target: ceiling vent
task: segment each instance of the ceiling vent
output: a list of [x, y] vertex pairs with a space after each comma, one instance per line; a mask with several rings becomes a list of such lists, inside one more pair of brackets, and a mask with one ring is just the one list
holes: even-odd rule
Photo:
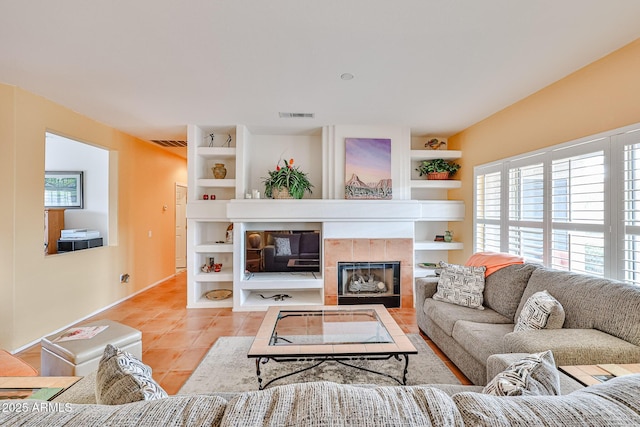
[[152, 142], [159, 145], [163, 147], [187, 147], [187, 141], [177, 140], [151, 140], [151, 142]]
[[279, 115], [280, 118], [314, 118], [314, 113], [298, 113], [284, 112], [280, 112]]

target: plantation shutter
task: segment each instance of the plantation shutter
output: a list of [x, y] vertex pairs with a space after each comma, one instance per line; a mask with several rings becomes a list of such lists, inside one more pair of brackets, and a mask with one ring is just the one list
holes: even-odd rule
[[[551, 182], [552, 201], [551, 210], [552, 221], [551, 238], [551, 267], [558, 269], [580, 272], [598, 276], [604, 276], [605, 256], [605, 237], [604, 233], [605, 215], [605, 156], [604, 149], [561, 158], [557, 158], [552, 161]], [[581, 151], [586, 151], [589, 147], [574, 147]], [[563, 155], [561, 151], [555, 155]]]
[[508, 252], [525, 257], [529, 261], [543, 262], [544, 248], [544, 168], [542, 162], [531, 165], [509, 168], [508, 207], [509, 216], [508, 229]]
[[476, 211], [475, 252], [500, 252], [500, 230], [501, 208], [500, 202], [501, 194], [501, 172], [497, 171], [476, 175], [476, 201], [475, 205]]
[[640, 131], [625, 135], [632, 143], [624, 144], [623, 153], [623, 233], [622, 240], [623, 248], [622, 261], [624, 280], [635, 285], [640, 285]]

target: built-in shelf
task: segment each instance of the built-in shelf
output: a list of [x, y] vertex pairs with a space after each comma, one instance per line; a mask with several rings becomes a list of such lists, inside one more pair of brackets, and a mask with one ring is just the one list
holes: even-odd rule
[[236, 179], [226, 179], [204, 178], [197, 180], [197, 185], [201, 187], [217, 187], [232, 188], [236, 186]]
[[304, 273], [300, 274], [274, 273], [257, 273], [246, 278], [240, 282], [240, 288], [244, 290], [252, 290], [303, 289], [323, 289], [324, 283], [322, 276], [319, 274]]
[[206, 243], [199, 244], [194, 246], [195, 252], [200, 253], [216, 252], [219, 253], [233, 253], [233, 243], [210, 243], [206, 242]]
[[[243, 300], [240, 310], [245, 311], [256, 311], [265, 310], [270, 306], [274, 305], [285, 306], [314, 305], [323, 305], [324, 303], [321, 290], [282, 290], [282, 292], [266, 291], [241, 291]], [[291, 296], [281, 301], [276, 301], [272, 298], [264, 298], [259, 295], [267, 297], [277, 293], [281, 293]]]
[[411, 150], [410, 154], [411, 160], [416, 161], [436, 159], [441, 158], [441, 159], [450, 160], [457, 159], [462, 157], [461, 151], [457, 150]]
[[432, 180], [425, 179], [421, 180], [411, 180], [410, 184], [412, 188], [435, 189], [454, 189], [461, 188], [461, 181], [457, 180]]
[[220, 272], [202, 273], [195, 274], [193, 278], [196, 282], [218, 282], [233, 281], [233, 272], [231, 267], [227, 268], [223, 268]]
[[463, 250], [463, 242], [447, 242], [425, 241], [414, 241], [414, 250]]
[[207, 159], [219, 158], [220, 159], [231, 159], [235, 158], [236, 154], [236, 147], [197, 147], [197, 155]]

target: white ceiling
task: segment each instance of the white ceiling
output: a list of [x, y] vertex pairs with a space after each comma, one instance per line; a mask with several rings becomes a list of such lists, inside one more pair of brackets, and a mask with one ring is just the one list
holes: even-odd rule
[[[256, 130], [309, 129], [334, 124], [408, 126], [414, 133], [449, 136], [465, 128], [640, 37], [640, 0], [627, 0], [188, 0], [0, 0], [0, 82], [24, 88], [108, 125], [144, 139], [186, 139], [186, 124], [217, 125], [245, 124]], [[278, 112], [315, 113], [315, 119], [280, 119]], [[340, 80], [341, 73], [353, 73], [354, 80]]]

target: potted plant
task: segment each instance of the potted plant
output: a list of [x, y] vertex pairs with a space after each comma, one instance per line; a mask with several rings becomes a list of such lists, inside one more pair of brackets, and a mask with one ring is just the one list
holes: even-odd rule
[[276, 170], [268, 172], [269, 176], [262, 179], [265, 186], [264, 196], [274, 198], [290, 198], [301, 199], [305, 192], [312, 193], [311, 187], [314, 187], [309, 180], [306, 173], [302, 172], [298, 167], [293, 167], [294, 159], [283, 160], [284, 167], [277, 165]]
[[423, 160], [416, 170], [420, 172], [420, 176], [426, 175], [428, 179], [448, 179], [454, 175], [460, 168], [460, 165], [454, 162], [449, 162], [443, 159], [435, 159], [431, 160]]

